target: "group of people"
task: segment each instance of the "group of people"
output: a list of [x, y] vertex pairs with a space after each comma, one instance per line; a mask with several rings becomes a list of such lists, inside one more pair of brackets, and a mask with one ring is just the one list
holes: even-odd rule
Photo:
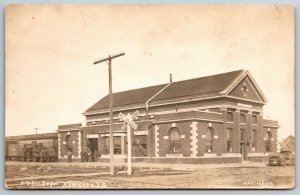
[[[86, 148], [85, 150], [81, 152], [81, 161], [84, 162], [97, 162], [99, 157], [101, 157], [101, 155], [96, 149], [93, 153], [89, 148]], [[72, 162], [72, 153], [70, 149], [69, 149], [67, 153], [68, 158], [68, 162]]]
[[89, 148], [86, 148], [85, 150], [81, 152], [81, 158], [82, 162], [97, 162], [99, 157], [101, 157], [101, 153], [100, 155], [96, 149], [93, 153]]

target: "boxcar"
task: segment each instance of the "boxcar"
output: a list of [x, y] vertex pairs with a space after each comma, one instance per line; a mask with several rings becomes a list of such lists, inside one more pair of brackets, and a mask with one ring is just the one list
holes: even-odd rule
[[40, 162], [46, 162], [50, 161], [55, 162], [58, 158], [58, 137], [57, 133], [47, 133], [43, 134], [36, 134], [32, 135], [16, 136], [6, 137], [6, 160], [12, 160]]
[[6, 142], [6, 152], [5, 159], [8, 160], [16, 160], [18, 157], [17, 142], [18, 141], [10, 140]]

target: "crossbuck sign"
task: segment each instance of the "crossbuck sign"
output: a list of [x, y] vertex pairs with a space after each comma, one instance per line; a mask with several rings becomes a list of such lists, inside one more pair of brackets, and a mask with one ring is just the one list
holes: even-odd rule
[[119, 116], [124, 122], [124, 123], [121, 128], [121, 130], [125, 130], [123, 129], [127, 128], [127, 143], [128, 148], [127, 151], [128, 155], [127, 159], [128, 175], [131, 175], [132, 171], [131, 160], [131, 147], [132, 143], [131, 138], [131, 129], [129, 128], [137, 129], [137, 127], [136, 123], [132, 120], [136, 119], [139, 114], [138, 110], [131, 115], [128, 112], [127, 116], [120, 112]]
[[123, 130], [127, 127], [127, 123], [131, 128], [136, 129], [137, 129], [137, 126], [135, 122], [133, 122], [134, 118], [135, 120], [139, 114], [139, 111], [138, 110], [133, 113], [135, 114], [130, 115], [128, 112], [127, 116], [120, 112], [119, 115], [120, 119], [121, 117], [122, 119], [125, 123], [122, 125], [121, 130]]

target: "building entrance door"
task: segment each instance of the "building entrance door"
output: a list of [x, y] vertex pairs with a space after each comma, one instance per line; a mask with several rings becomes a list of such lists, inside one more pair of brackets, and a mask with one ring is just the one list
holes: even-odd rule
[[[90, 138], [88, 139], [89, 147], [92, 153], [92, 157], [94, 156], [94, 152], [97, 151], [98, 151], [98, 138]], [[96, 160], [92, 158], [93, 161]]]

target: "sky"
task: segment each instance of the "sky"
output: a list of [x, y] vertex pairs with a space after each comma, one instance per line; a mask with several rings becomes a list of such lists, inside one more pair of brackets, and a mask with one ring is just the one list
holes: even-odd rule
[[5, 132], [6, 136], [36, 133], [34, 128], [38, 128], [38, 133], [55, 132], [58, 125], [84, 122], [83, 112], [108, 93], [108, 66], [104, 63], [93, 65], [94, 61], [103, 57], [120, 52], [126, 52], [123, 56], [112, 61], [114, 92], [160, 84], [169, 82], [169, 74], [173, 73], [173, 81], [189, 79], [242, 69], [249, 70], [268, 101], [264, 108], [264, 117], [279, 121], [280, 128], [278, 133], [279, 141], [295, 132], [294, 74], [294, 10], [291, 6], [277, 5], [209, 5], [204, 5], [11, 5], [6, 8], [5, 25]]

